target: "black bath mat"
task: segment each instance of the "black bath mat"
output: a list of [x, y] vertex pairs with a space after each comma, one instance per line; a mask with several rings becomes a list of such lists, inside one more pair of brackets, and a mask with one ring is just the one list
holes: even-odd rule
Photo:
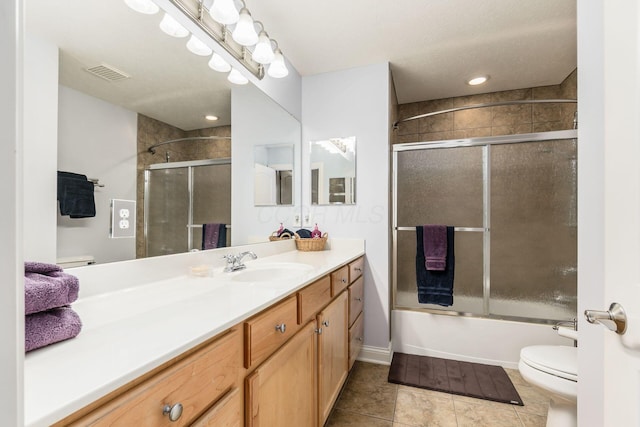
[[523, 402], [505, 371], [502, 367], [489, 365], [399, 353], [394, 353], [388, 377], [388, 382], [449, 393], [522, 406], [524, 406]]

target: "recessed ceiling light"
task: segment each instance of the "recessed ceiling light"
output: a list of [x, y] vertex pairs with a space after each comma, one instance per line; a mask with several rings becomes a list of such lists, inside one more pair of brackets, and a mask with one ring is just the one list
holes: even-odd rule
[[466, 82], [468, 83], [466, 84], [473, 85], [479, 85], [484, 83], [488, 80], [489, 76], [480, 76], [472, 78]]
[[214, 115], [205, 115], [205, 119], [210, 121], [214, 121], [218, 120], [218, 117]]

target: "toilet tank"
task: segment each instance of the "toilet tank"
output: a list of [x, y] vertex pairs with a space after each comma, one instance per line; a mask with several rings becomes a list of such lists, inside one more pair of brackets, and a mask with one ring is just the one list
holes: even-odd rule
[[95, 264], [95, 260], [93, 256], [89, 255], [79, 255], [81, 256], [65, 257], [61, 257], [56, 260], [56, 264], [64, 269], [83, 266]]

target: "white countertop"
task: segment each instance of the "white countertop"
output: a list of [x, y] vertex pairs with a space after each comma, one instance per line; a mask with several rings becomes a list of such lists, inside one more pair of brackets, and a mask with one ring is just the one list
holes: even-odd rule
[[[265, 244], [239, 247], [105, 265], [67, 270], [80, 278], [80, 299], [71, 305], [83, 321], [83, 329], [76, 338], [30, 352], [25, 357], [24, 382], [25, 426], [49, 426], [158, 366], [246, 319], [331, 271], [365, 254], [363, 240], [333, 240], [329, 250], [318, 252], [298, 252], [291, 246], [293, 242], [279, 245]], [[239, 273], [222, 273], [221, 253], [235, 253], [253, 249], [260, 257], [254, 261], [245, 261], [248, 271], [279, 263], [295, 263], [308, 265], [309, 269], [297, 271], [296, 276], [269, 282], [235, 282], [231, 279]], [[197, 265], [207, 261], [213, 266], [213, 276], [204, 278], [187, 276], [185, 265]], [[161, 262], [166, 270], [173, 261], [175, 274], [131, 285], [135, 278], [153, 276], [151, 270]], [[127, 280], [118, 280], [122, 274], [127, 274]], [[272, 253], [277, 246], [281, 252]]]

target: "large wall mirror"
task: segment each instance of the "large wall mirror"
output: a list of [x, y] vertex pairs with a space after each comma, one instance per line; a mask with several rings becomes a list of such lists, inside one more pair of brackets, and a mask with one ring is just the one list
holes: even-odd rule
[[290, 206], [294, 205], [294, 146], [289, 144], [274, 144], [270, 145], [262, 145], [254, 147], [254, 206], [275, 206], [279, 205]]
[[356, 137], [338, 137], [325, 140], [311, 141], [310, 146], [310, 183], [311, 205], [356, 204]]
[[[30, 0], [26, 5], [27, 39], [25, 52], [34, 45], [53, 49], [59, 60], [57, 88], [58, 100], [57, 111], [47, 112], [58, 116], [58, 150], [57, 169], [84, 174], [99, 181], [102, 186], [95, 189], [96, 217], [81, 219], [57, 216], [57, 258], [91, 255], [101, 263], [201, 249], [203, 224], [215, 223], [226, 227], [230, 244], [235, 229], [242, 229], [243, 223], [232, 224], [230, 207], [234, 198], [248, 198], [253, 205], [253, 194], [240, 193], [232, 194], [232, 144], [231, 93], [233, 86], [227, 79], [227, 73], [214, 72], [208, 64], [212, 54], [198, 56], [185, 48], [189, 37], [179, 38], [169, 36], [158, 28], [165, 14], [145, 15], [134, 12], [122, 1], [85, 0], [80, 2], [53, 2], [46, 0]], [[109, 204], [111, 199], [137, 200], [136, 239], [109, 239]], [[299, 123], [275, 102], [262, 102], [261, 107], [266, 116], [273, 115], [264, 109], [275, 110], [291, 119], [294, 130], [282, 129], [287, 134], [299, 132]], [[291, 204], [301, 196], [292, 189], [289, 198], [281, 197], [282, 204]], [[174, 140], [182, 141], [158, 146], [153, 154], [147, 149], [153, 145]], [[156, 199], [145, 200], [145, 185], [158, 186], [146, 191]], [[151, 235], [157, 230], [164, 231], [165, 236]], [[235, 238], [233, 244], [250, 243]], [[204, 168], [200, 162], [214, 160]], [[160, 242], [149, 249], [150, 240]], [[194, 189], [188, 198], [186, 188]], [[183, 205], [174, 204], [178, 199], [183, 200]], [[257, 88], [253, 87], [262, 96], [269, 98]], [[251, 177], [252, 169], [243, 173]], [[289, 162], [294, 171], [293, 158]], [[172, 193], [181, 197], [168, 197]]]

